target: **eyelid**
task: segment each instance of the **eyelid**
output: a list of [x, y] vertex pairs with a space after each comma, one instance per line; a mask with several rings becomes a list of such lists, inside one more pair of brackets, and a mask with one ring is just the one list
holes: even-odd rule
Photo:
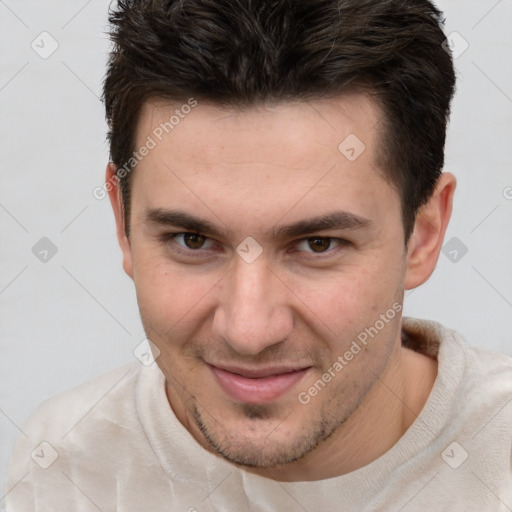
[[303, 253], [316, 255], [318, 257], [322, 257], [322, 255], [332, 255], [338, 248], [351, 244], [347, 240], [335, 237], [319, 235], [312, 235], [298, 240], [294, 243], [295, 247], [302, 243], [306, 243], [310, 240], [315, 238], [319, 238], [326, 239], [336, 244], [335, 247], [329, 248], [328, 250], [321, 252], [316, 252], [312, 250], [298, 250], [298, 252], [303, 252]]
[[209, 243], [213, 245], [215, 240], [201, 233], [190, 231], [180, 231], [182, 232], [171, 233], [167, 233], [163, 234], [159, 237], [162, 244], [164, 245], [168, 244], [173, 243], [178, 247], [178, 252], [187, 252], [188, 254], [201, 253], [202, 251], [210, 249], [212, 247], [202, 247], [199, 249], [192, 249], [181, 244], [176, 241], [179, 236], [183, 236], [189, 234], [197, 235], [201, 236], [205, 238], [205, 244]]
[[[201, 233], [192, 231], [181, 231], [179, 232], [162, 234], [159, 238], [163, 245], [173, 243], [175, 246], [174, 250], [192, 256], [196, 255], [199, 256], [204, 252], [214, 248], [216, 243], [219, 244], [216, 240]], [[307, 254], [309, 258], [312, 254], [314, 258], [319, 259], [323, 257], [327, 257], [332, 256], [336, 253], [338, 249], [352, 245], [352, 243], [345, 239], [337, 237], [322, 235], [311, 235], [293, 241], [291, 245], [296, 248], [299, 244], [307, 242], [311, 239], [316, 238], [320, 238], [327, 239], [336, 244], [335, 247], [331, 248], [324, 252], [316, 252], [312, 250], [297, 250], [297, 252]], [[182, 236], [187, 234], [193, 234], [201, 236], [205, 238], [205, 243], [209, 246], [198, 249], [192, 249], [180, 244], [176, 241], [177, 237]]]

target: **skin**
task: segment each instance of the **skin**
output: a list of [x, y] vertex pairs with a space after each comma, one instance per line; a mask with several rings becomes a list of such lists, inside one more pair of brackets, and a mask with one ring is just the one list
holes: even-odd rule
[[[391, 448], [416, 419], [429, 395], [437, 373], [437, 361], [401, 347], [399, 312], [306, 406], [297, 399], [299, 393], [308, 390], [350, 347], [353, 340], [403, 299], [404, 291], [425, 283], [435, 267], [451, 212], [455, 180], [449, 172], [442, 175], [430, 201], [419, 211], [413, 234], [405, 246], [399, 195], [377, 164], [380, 107], [363, 94], [348, 94], [333, 99], [310, 102], [284, 103], [242, 109], [226, 108], [200, 103], [140, 162], [134, 172], [129, 239], [125, 234], [121, 195], [117, 186], [110, 193], [126, 273], [134, 280], [142, 321], [147, 335], [161, 352], [156, 361], [167, 379], [166, 390], [169, 403], [181, 423], [203, 447], [248, 470], [281, 481], [319, 480], [344, 474], [370, 463]], [[292, 388], [279, 398], [263, 404], [244, 403], [225, 395], [207, 364], [259, 369], [277, 365], [309, 368]], [[280, 227], [320, 216], [340, 210], [367, 220], [363, 226], [323, 229], [295, 236], [272, 234]], [[210, 222], [220, 233], [201, 232], [204, 238], [179, 236], [192, 230], [148, 220], [148, 210], [179, 210]], [[177, 105], [154, 100], [143, 107], [137, 132], [138, 148], [157, 126], [171, 117]], [[337, 148], [349, 134], [356, 134], [367, 148], [356, 160], [350, 161]], [[253, 263], [247, 263], [235, 250], [250, 235], [263, 250]], [[105, 177], [110, 184], [116, 168], [110, 163]]]

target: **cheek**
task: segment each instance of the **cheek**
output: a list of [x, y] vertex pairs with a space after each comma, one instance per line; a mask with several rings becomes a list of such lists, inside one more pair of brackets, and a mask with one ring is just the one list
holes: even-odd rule
[[290, 283], [290, 288], [295, 289], [302, 302], [301, 315], [318, 336], [328, 342], [330, 351], [344, 351], [357, 336], [375, 324], [381, 315], [388, 313], [389, 321], [382, 330], [385, 337], [396, 329], [395, 323], [396, 309], [402, 300], [404, 268], [397, 256], [386, 258], [381, 252], [379, 257], [369, 258], [364, 263], [333, 274], [327, 278]]
[[366, 319], [375, 317], [389, 308], [400, 295], [398, 291], [402, 289], [403, 273], [399, 268], [392, 269], [384, 268], [373, 271], [367, 267], [357, 271], [340, 273], [327, 279], [320, 279], [314, 282], [309, 281], [295, 286], [304, 304], [308, 308], [329, 326], [346, 325], [350, 323], [358, 324]]
[[139, 308], [143, 323], [160, 337], [167, 338], [171, 336], [177, 340], [185, 336], [188, 331], [197, 327], [199, 319], [205, 315], [212, 297], [215, 292], [215, 282], [219, 280], [208, 274], [177, 269], [167, 262], [163, 262], [161, 257], [153, 257], [142, 254], [134, 259], [134, 280]]

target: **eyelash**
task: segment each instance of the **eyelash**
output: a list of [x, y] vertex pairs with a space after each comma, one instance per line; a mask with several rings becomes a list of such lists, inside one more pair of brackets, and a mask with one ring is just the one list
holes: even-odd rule
[[[337, 244], [334, 248], [326, 250], [328, 251], [315, 253], [314, 251], [299, 251], [313, 256], [306, 256], [306, 258], [310, 258], [319, 259], [331, 256], [339, 249], [353, 245], [352, 243], [344, 239], [334, 237], [322, 236], [311, 236], [293, 241], [292, 245], [297, 246], [302, 243], [307, 243], [309, 239], [319, 238], [328, 240]], [[205, 249], [201, 248], [196, 250], [185, 247], [176, 242], [176, 238], [186, 235], [197, 235], [204, 236], [199, 233], [193, 232], [180, 232], [176, 233], [171, 233], [163, 235], [160, 238], [161, 243], [166, 246], [171, 244], [174, 245], [173, 250], [178, 253], [188, 256], [197, 257], [203, 257], [203, 252], [209, 248]], [[208, 237], [204, 237], [206, 242], [214, 242], [214, 240]]]

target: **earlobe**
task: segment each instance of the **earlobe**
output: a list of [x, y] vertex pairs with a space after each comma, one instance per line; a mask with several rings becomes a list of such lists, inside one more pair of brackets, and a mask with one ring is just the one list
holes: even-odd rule
[[116, 224], [116, 230], [118, 242], [122, 251], [123, 257], [123, 267], [126, 273], [133, 279], [133, 266], [130, 241], [125, 232], [125, 225], [123, 200], [118, 177], [116, 173], [116, 167], [111, 161], [107, 166], [105, 179], [106, 187], [113, 210]]
[[456, 182], [455, 177], [450, 173], [443, 173], [439, 178], [434, 193], [426, 204], [420, 208], [417, 214], [414, 230], [408, 244], [407, 269], [405, 281], [405, 289], [412, 289], [424, 283], [430, 276], [434, 270], [437, 263], [442, 246], [445, 233], [450, 219]]

